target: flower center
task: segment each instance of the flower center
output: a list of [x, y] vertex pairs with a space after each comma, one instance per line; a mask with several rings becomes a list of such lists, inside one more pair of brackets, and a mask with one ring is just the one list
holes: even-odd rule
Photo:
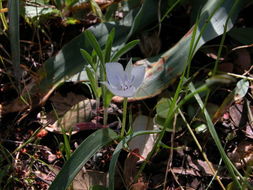
[[118, 90], [122, 90], [125, 91], [132, 87], [133, 86], [134, 76], [130, 76], [130, 78], [126, 73], [123, 79], [124, 80], [123, 82], [120, 78], [120, 89]]

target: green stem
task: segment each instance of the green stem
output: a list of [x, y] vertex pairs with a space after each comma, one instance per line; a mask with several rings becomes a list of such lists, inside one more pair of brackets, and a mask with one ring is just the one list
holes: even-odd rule
[[[8, 26], [6, 18], [4, 14], [5, 13], [0, 13], [0, 18], [2, 22], [3, 26], [3, 31], [6, 31], [8, 28]], [[3, 9], [2, 2], [2, 0], [0, 0], [0, 9]]]
[[126, 97], [124, 97], [123, 104], [123, 114], [122, 123], [121, 134], [121, 138], [125, 137], [124, 136], [125, 129], [126, 123], [127, 109], [127, 104], [128, 98]]
[[108, 107], [104, 107], [103, 121], [103, 123], [106, 127], [107, 123], [108, 117], [108, 112], [107, 111]]

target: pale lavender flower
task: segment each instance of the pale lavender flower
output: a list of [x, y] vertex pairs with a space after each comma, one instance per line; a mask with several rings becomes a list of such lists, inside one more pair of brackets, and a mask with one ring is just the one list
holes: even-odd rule
[[114, 62], [106, 63], [106, 70], [107, 82], [103, 82], [111, 92], [115, 95], [123, 97], [130, 97], [134, 96], [144, 79], [145, 71], [145, 66], [139, 66], [133, 67], [131, 60], [126, 67], [125, 72], [123, 68], [123, 67], [120, 63]]

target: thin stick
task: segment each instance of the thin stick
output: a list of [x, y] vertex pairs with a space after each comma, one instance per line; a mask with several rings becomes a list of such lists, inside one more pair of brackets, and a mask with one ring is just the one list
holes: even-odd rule
[[207, 163], [211, 171], [219, 184], [223, 190], [227, 190], [226, 189], [220, 179], [218, 175], [217, 174], [217, 170], [216, 172], [212, 164], [208, 159], [207, 156], [201, 146], [197, 138], [191, 128], [183, 114], [180, 109], [178, 110], [181, 117], [185, 123], [187, 128], [192, 136], [203, 157]]
[[[167, 166], [165, 176], [163, 187], [164, 190], [166, 190], [166, 187], [168, 174], [169, 170], [171, 172], [172, 161], [173, 159], [174, 143], [175, 134], [176, 128], [177, 114], [176, 112], [174, 119], [173, 126], [173, 130], [171, 136], [171, 143], [170, 147], [171, 146], [169, 158], [167, 162]], [[176, 180], [175, 175], [173, 175], [173, 176]]]

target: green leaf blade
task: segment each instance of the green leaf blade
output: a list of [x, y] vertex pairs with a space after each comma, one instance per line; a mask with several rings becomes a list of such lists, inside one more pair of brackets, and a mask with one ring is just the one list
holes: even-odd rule
[[19, 2], [21, 1], [14, 0], [10, 0], [8, 1], [9, 15], [8, 13], [9, 19], [9, 33], [11, 48], [11, 56], [13, 64], [14, 74], [14, 75], [18, 81], [21, 77], [20, 58], [20, 39], [19, 20]]
[[116, 54], [112, 57], [111, 61], [112, 59], [112, 62], [116, 61], [123, 55], [134, 47], [139, 43], [139, 40], [134, 40], [128, 43], [123, 47], [115, 53]]
[[92, 47], [95, 51], [97, 54], [99, 58], [102, 63], [104, 62], [103, 53], [99, 44], [93, 33], [91, 31], [87, 30], [85, 33], [85, 35], [87, 39], [89, 42], [90, 46], [92, 46]]
[[86, 72], [90, 82], [91, 86], [92, 89], [97, 99], [99, 97], [98, 88], [97, 82], [94, 76], [95, 73], [92, 72], [89, 67], [86, 67]]
[[70, 185], [74, 178], [87, 161], [100, 149], [104, 146], [110, 143], [118, 137], [116, 133], [112, 130], [108, 128], [104, 128], [96, 131], [84, 140], [75, 151], [70, 158], [65, 164], [49, 188], [49, 190], [65, 190]]
[[85, 60], [93, 69], [95, 72], [97, 69], [97, 68], [95, 64], [92, 59], [92, 57], [86, 50], [82, 49], [80, 49], [80, 52], [82, 56]]
[[111, 53], [113, 42], [115, 35], [115, 29], [113, 28], [110, 33], [106, 43], [104, 57], [105, 64], [106, 63], [110, 61]]

